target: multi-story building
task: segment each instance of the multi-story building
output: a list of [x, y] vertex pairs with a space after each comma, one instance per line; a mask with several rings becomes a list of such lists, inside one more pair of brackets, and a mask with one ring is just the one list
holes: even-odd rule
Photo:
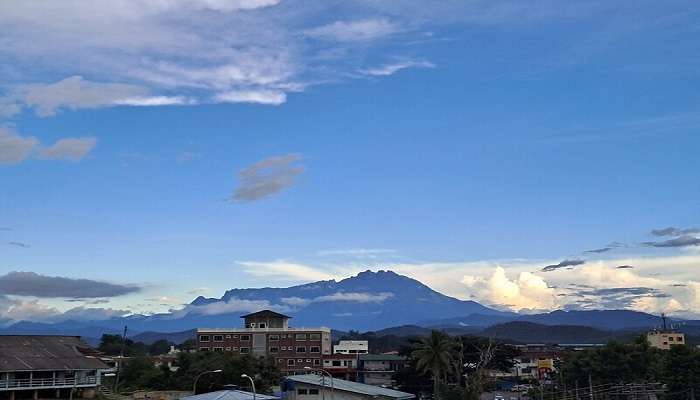
[[0, 337], [0, 398], [14, 399], [31, 397], [35, 400], [39, 398], [72, 398], [76, 397], [91, 398], [95, 397], [97, 388], [101, 383], [101, 374], [110, 367], [102, 362], [97, 352], [76, 336], [34, 336], [9, 335]]
[[331, 333], [330, 328], [323, 327], [311, 328], [294, 328], [289, 326], [290, 317], [270, 310], [265, 310], [242, 316], [244, 320], [244, 328], [197, 328], [197, 351], [232, 352], [257, 356], [273, 356], [283, 374], [291, 374], [304, 371], [306, 367], [317, 369], [322, 367], [322, 356], [331, 354]]
[[353, 381], [357, 381], [358, 355], [356, 354], [332, 354], [323, 356], [323, 369], [334, 377], [346, 380]]
[[368, 341], [364, 340], [340, 340], [338, 344], [333, 346], [333, 354], [368, 354]]
[[358, 369], [358, 382], [376, 386], [389, 387], [393, 387], [395, 384], [393, 377], [394, 373], [404, 367], [407, 361], [406, 357], [393, 354], [360, 354], [358, 357], [359, 362]]
[[677, 345], [683, 345], [686, 343], [684, 334], [677, 332], [665, 330], [655, 330], [647, 333], [647, 340], [650, 346], [663, 350], [669, 350], [672, 346]]

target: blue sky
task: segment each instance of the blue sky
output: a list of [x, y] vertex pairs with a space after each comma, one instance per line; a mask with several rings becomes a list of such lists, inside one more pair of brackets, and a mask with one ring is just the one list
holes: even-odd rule
[[[232, 287], [271, 286], [348, 276], [365, 268], [394, 268], [451, 295], [520, 311], [576, 306], [556, 289], [580, 281], [597, 288], [653, 288], [665, 296], [638, 297], [617, 306], [652, 311], [700, 314], [698, 228], [700, 221], [698, 77], [698, 14], [689, 2], [508, 2], [438, 2], [429, 9], [419, 2], [357, 1], [310, 3], [291, 0], [207, 0], [184, 7], [168, 1], [146, 5], [134, 0], [119, 0], [105, 10], [82, 2], [5, 2], [0, 10], [0, 209], [0, 272], [25, 271], [53, 277], [84, 278], [141, 288], [125, 295], [105, 296], [104, 306], [127, 312], [151, 312], [176, 307], [199, 294], [215, 296]], [[84, 303], [40, 295], [6, 294], [6, 318], [40, 318]], [[568, 271], [541, 272], [543, 266], [574, 259], [587, 262]], [[690, 231], [654, 236], [650, 231], [667, 226]], [[676, 238], [688, 239], [681, 245], [651, 246]], [[604, 299], [594, 297], [587, 306], [605, 306]], [[614, 268], [633, 261], [635, 269]], [[604, 247], [612, 249], [597, 253], [583, 252]]]

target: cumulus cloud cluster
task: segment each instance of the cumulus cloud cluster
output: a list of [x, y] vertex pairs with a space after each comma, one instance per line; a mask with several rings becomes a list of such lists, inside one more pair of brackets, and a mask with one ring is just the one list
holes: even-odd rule
[[93, 137], [86, 137], [66, 138], [60, 139], [51, 145], [44, 147], [36, 137], [30, 136], [22, 136], [12, 129], [6, 127], [0, 126], [0, 164], [17, 164], [32, 157], [39, 159], [52, 160], [62, 160], [79, 161], [92, 151], [97, 143], [97, 139]]

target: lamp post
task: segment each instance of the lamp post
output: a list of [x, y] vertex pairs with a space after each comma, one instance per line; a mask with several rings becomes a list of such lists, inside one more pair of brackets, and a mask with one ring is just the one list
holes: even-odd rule
[[318, 369], [313, 369], [310, 367], [306, 366], [303, 370], [319, 372], [323, 378], [322, 380], [323, 392], [324, 395], [321, 397], [325, 400], [325, 375], [326, 375], [330, 378], [331, 390], [331, 400], [335, 399], [334, 398], [334, 387], [333, 376], [327, 371], [322, 368]]
[[196, 395], [196, 389], [198, 381], [203, 375], [211, 373], [220, 373], [223, 371], [220, 369], [216, 369], [218, 370], [205, 371], [199, 374], [195, 379], [193, 385], [193, 395]]
[[256, 391], [254, 381], [251, 377], [246, 374], [242, 374], [241, 377], [242, 378], [246, 378], [250, 380], [252, 386], [253, 396], [253, 400], [256, 400]]

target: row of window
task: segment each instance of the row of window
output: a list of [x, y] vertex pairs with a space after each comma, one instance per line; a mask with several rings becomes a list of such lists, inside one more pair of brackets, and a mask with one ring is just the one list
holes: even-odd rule
[[[281, 349], [283, 351], [291, 351], [295, 350], [298, 353], [305, 353], [306, 351], [306, 347], [304, 346], [297, 346], [296, 349], [292, 346], [282, 346]], [[310, 353], [320, 353], [320, 347], [318, 346], [312, 346], [308, 349]], [[278, 347], [270, 347], [269, 350], [270, 353], [276, 353], [280, 350], [279, 349]]]
[[300, 388], [298, 389], [297, 390], [297, 394], [300, 395], [318, 395], [319, 393], [319, 389], [312, 388], [308, 389]]
[[[239, 337], [241, 341], [250, 341], [251, 335], [246, 334], [238, 335], [234, 335], [229, 334], [225, 335], [200, 335], [199, 338], [200, 342], [208, 342], [212, 340], [212, 338], [214, 342], [222, 342], [226, 339], [239, 339]], [[293, 338], [298, 341], [307, 341], [307, 334], [295, 334], [297, 335], [287, 334], [280, 335], [274, 334], [276, 335], [269, 335], [268, 339], [271, 341], [279, 341], [281, 337], [282, 339]], [[308, 340], [315, 341], [321, 340], [321, 334], [317, 333], [313, 333], [308, 335]]]
[[[287, 366], [293, 366], [297, 364], [303, 364], [304, 362], [309, 363], [313, 363], [314, 366], [320, 366], [321, 364], [321, 360], [319, 359], [303, 359], [299, 358], [301, 359], [288, 359], [286, 360]], [[279, 360], [278, 358], [278, 363], [284, 363], [285, 359], [280, 358]]]
[[[250, 349], [247, 347], [240, 347], [242, 348], [234, 347], [226, 347], [225, 350], [228, 351], [237, 351], [241, 353], [242, 354], [246, 354], [250, 353]], [[224, 351], [224, 347], [213, 347], [211, 350], [215, 352], [222, 352]], [[210, 347], [201, 347], [200, 346], [199, 351], [204, 351], [202, 352], [210, 351]]]
[[[238, 351], [241, 353], [246, 354], [250, 352], [250, 349], [247, 347], [213, 347], [211, 351], [224, 351], [224, 349], [227, 351]], [[312, 346], [308, 349], [310, 353], [320, 353], [320, 347], [316, 346]], [[296, 346], [296, 353], [306, 353], [306, 346]], [[292, 346], [282, 346], [281, 349], [283, 351], [291, 351], [295, 350]], [[269, 350], [270, 353], [277, 353], [281, 350], [277, 347], [270, 347]], [[209, 351], [210, 347], [200, 347], [199, 350], [202, 351]]]

